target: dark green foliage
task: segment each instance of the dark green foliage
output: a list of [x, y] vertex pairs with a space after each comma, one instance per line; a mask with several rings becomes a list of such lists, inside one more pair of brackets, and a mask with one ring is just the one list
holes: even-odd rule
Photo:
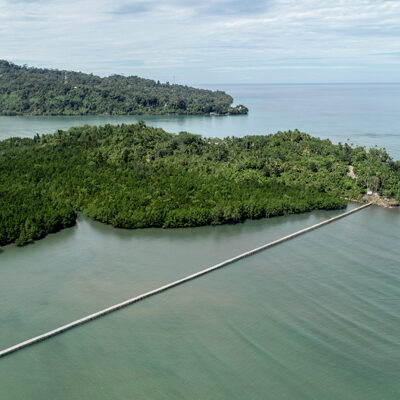
[[206, 114], [210, 113], [225, 114], [247, 114], [248, 110], [245, 106], [232, 107], [233, 98], [222, 91], [203, 90], [180, 85], [161, 84], [155, 81], [134, 76], [127, 77], [116, 75], [105, 78], [77, 72], [21, 67], [0, 59], [0, 115], [49, 115], [146, 114]]
[[[400, 169], [382, 150], [372, 150], [368, 153], [362, 148], [353, 149], [315, 138], [299, 132], [279, 132], [275, 135], [238, 138], [210, 139], [184, 132], [176, 135], [140, 123], [133, 125], [95, 127], [85, 126], [29, 139], [13, 138], [0, 142], [0, 246], [13, 242], [24, 244], [75, 223], [76, 211], [82, 211], [89, 216], [118, 227], [132, 228], [153, 227], [180, 227], [241, 222], [247, 218], [253, 219], [317, 209], [335, 209], [345, 206], [344, 198], [354, 198], [373, 181], [381, 192], [398, 196]], [[346, 175], [349, 159], [360, 177], [357, 182]]]

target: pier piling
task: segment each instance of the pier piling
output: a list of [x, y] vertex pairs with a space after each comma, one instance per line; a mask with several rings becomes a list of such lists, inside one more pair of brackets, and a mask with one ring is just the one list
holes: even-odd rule
[[247, 257], [286, 241], [323, 226], [361, 210], [371, 205], [373, 203], [368, 203], [336, 216], [273, 241], [256, 248], [243, 253], [200, 271], [160, 287], [137, 296], [120, 303], [99, 311], [45, 333], [0, 351], [0, 358], [22, 349], [26, 347], [45, 340], [78, 326], [101, 317], [144, 299], [194, 279]]

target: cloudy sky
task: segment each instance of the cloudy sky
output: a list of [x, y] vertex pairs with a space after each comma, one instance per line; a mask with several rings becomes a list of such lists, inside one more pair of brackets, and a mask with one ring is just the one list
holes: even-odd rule
[[298, 82], [400, 82], [400, 0], [237, 0], [215, 0], [206, 2], [187, 0], [0, 0], [0, 58], [20, 64], [78, 70], [103, 75], [114, 74], [136, 75], [178, 83], [275, 83]]

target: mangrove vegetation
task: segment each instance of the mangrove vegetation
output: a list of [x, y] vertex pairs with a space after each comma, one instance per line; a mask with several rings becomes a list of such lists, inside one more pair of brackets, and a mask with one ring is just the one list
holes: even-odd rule
[[[114, 126], [108, 125], [102, 127], [86, 126], [30, 138], [12, 138], [0, 142], [0, 245], [12, 243], [24, 244], [74, 224], [79, 211], [100, 221], [124, 228], [165, 227], [185, 227], [222, 224], [318, 209], [336, 209], [344, 207], [347, 199], [360, 199], [369, 187], [383, 196], [400, 199], [400, 163], [392, 160], [384, 150], [333, 144], [328, 140], [322, 140], [297, 131], [280, 132], [264, 136], [228, 137], [224, 139], [206, 138], [185, 132], [170, 134], [161, 129], [146, 126], [142, 120], [138, 124]], [[350, 164], [356, 177], [348, 175]]]

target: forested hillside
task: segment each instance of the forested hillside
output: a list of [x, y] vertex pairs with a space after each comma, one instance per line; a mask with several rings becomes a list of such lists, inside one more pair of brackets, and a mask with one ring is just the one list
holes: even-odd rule
[[187, 86], [166, 84], [134, 76], [126, 77], [119, 75], [114, 75], [104, 78], [79, 72], [22, 67], [0, 59], [0, 115], [52, 115], [145, 114], [207, 114], [211, 113], [222, 114], [245, 114], [249, 111], [243, 105], [232, 107], [233, 98], [222, 91], [214, 91], [192, 88]]
[[[183, 132], [177, 135], [167, 133], [161, 129], [149, 127], [140, 122], [134, 125], [73, 128], [50, 135], [37, 136], [33, 139], [13, 138], [0, 142], [0, 245], [15, 242], [22, 245], [73, 224], [78, 210], [89, 216], [118, 227], [133, 228], [156, 227], [180, 227], [241, 222], [247, 218], [253, 219], [317, 209], [334, 209], [346, 206], [345, 198], [357, 198], [373, 185], [381, 194], [399, 199], [400, 185], [400, 163], [392, 161], [385, 151], [373, 149], [368, 152], [362, 147], [353, 148], [347, 145], [334, 145], [328, 140], [321, 140], [297, 131], [279, 132], [274, 135], [237, 138], [211, 139]], [[353, 165], [358, 180], [347, 176], [349, 163]]]

